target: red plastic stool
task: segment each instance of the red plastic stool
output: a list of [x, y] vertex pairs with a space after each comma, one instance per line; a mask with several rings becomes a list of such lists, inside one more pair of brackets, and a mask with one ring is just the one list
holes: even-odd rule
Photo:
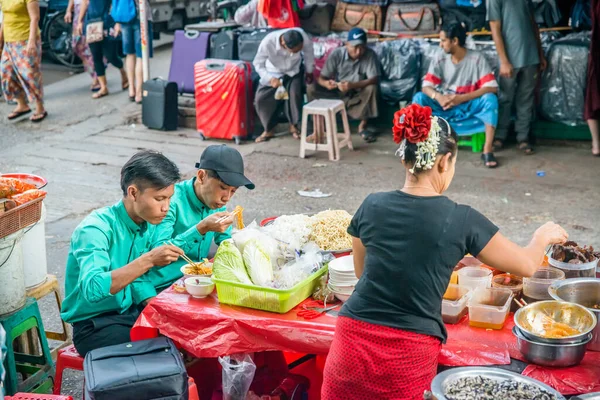
[[58, 353], [56, 363], [56, 371], [54, 383], [53, 394], [56, 395], [60, 395], [61, 391], [63, 371], [67, 369], [83, 371], [83, 367], [84, 359], [78, 353], [73, 344], [59, 350]]
[[16, 393], [14, 396], [6, 396], [5, 399], [8, 400], [73, 400], [72, 396], [62, 396], [43, 394]]
[[188, 381], [189, 389], [188, 387], [189, 395], [189, 400], [200, 400], [198, 392], [197, 387], [193, 378], [189, 377]]

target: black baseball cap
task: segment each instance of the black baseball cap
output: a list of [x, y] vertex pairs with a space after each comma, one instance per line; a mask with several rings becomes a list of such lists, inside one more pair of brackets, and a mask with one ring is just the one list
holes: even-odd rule
[[244, 166], [243, 159], [240, 153], [235, 149], [224, 145], [213, 145], [206, 148], [202, 154], [199, 162], [195, 165], [197, 169], [213, 170], [224, 183], [229, 186], [238, 187], [244, 186], [252, 191], [256, 187], [244, 174]]

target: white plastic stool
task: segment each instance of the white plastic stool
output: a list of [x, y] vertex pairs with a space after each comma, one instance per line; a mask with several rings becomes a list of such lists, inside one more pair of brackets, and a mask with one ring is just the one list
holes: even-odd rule
[[[317, 151], [328, 151], [330, 161], [338, 161], [340, 158], [340, 149], [346, 146], [351, 150], [353, 150], [351, 135], [347, 114], [343, 101], [339, 100], [330, 100], [322, 99], [313, 101], [303, 106], [303, 112], [301, 132], [300, 154], [300, 158], [305, 158], [307, 149]], [[313, 132], [314, 143], [307, 142], [308, 118], [309, 115], [313, 115]], [[337, 131], [337, 126], [336, 117], [337, 113], [341, 113], [344, 129], [341, 133]], [[325, 132], [326, 144], [321, 144], [321, 137]], [[323, 118], [325, 122], [325, 131], [323, 131]]]

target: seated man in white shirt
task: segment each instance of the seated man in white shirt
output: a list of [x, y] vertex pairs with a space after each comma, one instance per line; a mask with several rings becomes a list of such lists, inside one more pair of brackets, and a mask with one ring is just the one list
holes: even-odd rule
[[[270, 32], [261, 43], [253, 63], [256, 71], [260, 77], [260, 83], [255, 96], [255, 107], [260, 120], [264, 128], [264, 132], [257, 138], [255, 142], [263, 142], [273, 138], [279, 112], [279, 107], [283, 105], [285, 114], [290, 125], [290, 130], [295, 138], [299, 139], [299, 125], [303, 103], [305, 70], [307, 82], [311, 83], [314, 64], [313, 46], [310, 39], [301, 28], [293, 28]], [[274, 97], [279, 86], [284, 86], [288, 94], [288, 98], [279, 100]]]

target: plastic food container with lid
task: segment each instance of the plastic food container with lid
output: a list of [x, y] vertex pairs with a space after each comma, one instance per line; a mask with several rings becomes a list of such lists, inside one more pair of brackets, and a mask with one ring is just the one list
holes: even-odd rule
[[513, 298], [513, 293], [510, 289], [500, 288], [488, 288], [480, 287], [473, 292], [468, 302], [469, 312], [469, 324], [474, 327], [499, 330], [503, 328], [505, 321], [510, 310], [510, 305]]
[[[513, 298], [517, 299], [521, 299], [523, 287], [523, 278], [518, 276], [506, 273], [494, 276], [492, 282], [492, 287], [510, 289], [513, 293]], [[510, 311], [515, 312], [519, 307], [517, 303], [513, 301], [511, 304]]]
[[491, 270], [487, 268], [481, 267], [465, 267], [458, 271], [458, 284], [461, 286], [468, 287], [474, 290], [480, 287], [490, 287], [493, 275]]
[[531, 277], [523, 279], [523, 298], [527, 303], [546, 300], [552, 300], [552, 298], [548, 292], [548, 288], [556, 281], [565, 279], [565, 273], [559, 269], [551, 267], [540, 267]]
[[472, 292], [470, 288], [461, 286], [454, 284], [450, 284], [445, 292], [442, 303], [442, 318], [444, 323], [449, 324], [458, 324], [468, 312], [468, 301]]
[[599, 260], [597, 259], [591, 262], [580, 264], [573, 264], [569, 263], [561, 262], [549, 257], [548, 260], [549, 264], [554, 267], [559, 269], [565, 273], [566, 279], [575, 278], [585, 278], [589, 277], [594, 278], [596, 277], [596, 270]]

